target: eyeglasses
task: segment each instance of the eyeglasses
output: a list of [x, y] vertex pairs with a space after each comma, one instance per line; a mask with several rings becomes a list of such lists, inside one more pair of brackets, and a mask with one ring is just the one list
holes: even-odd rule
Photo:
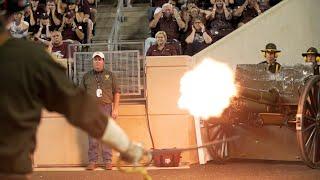
[[104, 61], [104, 59], [100, 57], [96, 57], [92, 59], [94, 60], [92, 61], [100, 61], [98, 62], [103, 61]]

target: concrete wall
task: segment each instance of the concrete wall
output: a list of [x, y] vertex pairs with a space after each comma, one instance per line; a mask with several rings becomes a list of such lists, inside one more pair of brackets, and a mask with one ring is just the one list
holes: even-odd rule
[[[51, 113], [44, 111], [42, 115], [41, 123], [37, 135], [37, 146], [34, 158], [34, 162], [36, 166], [73, 166], [86, 165], [88, 161], [87, 153], [88, 145], [88, 135], [82, 131], [75, 128], [68, 123], [62, 115], [55, 113]], [[151, 148], [151, 142], [148, 131], [147, 126], [145, 104], [120, 104], [119, 117], [116, 121], [127, 133], [130, 138], [136, 141], [143, 142], [147, 149]], [[116, 154], [113, 157], [113, 162], [116, 162]]]
[[301, 53], [306, 51], [311, 45], [317, 48], [320, 48], [320, 22], [319, 24], [320, 15], [319, 10], [320, 4], [320, 0], [283, 0], [282, 2], [251, 21], [221, 40], [195, 55], [193, 58], [198, 62], [207, 56], [227, 63], [234, 68], [236, 64], [251, 63], [259, 63], [263, 58], [259, 50], [263, 49], [268, 42], [274, 42], [277, 46], [282, 51], [277, 61], [282, 64], [291, 64], [301, 62], [303, 62]]

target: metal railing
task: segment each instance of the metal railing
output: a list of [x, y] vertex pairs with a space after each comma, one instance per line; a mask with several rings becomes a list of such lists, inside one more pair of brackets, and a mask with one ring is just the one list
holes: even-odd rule
[[80, 83], [84, 74], [92, 69], [92, 56], [93, 52], [98, 51], [102, 51], [105, 55], [105, 67], [113, 72], [116, 76], [119, 81], [121, 90], [121, 94], [127, 96], [135, 98], [144, 98], [145, 75], [144, 70], [145, 63], [144, 48], [144, 42], [126, 42], [120, 41], [120, 30], [121, 22], [123, 22], [123, 0], [118, 0], [117, 12], [113, 24], [112, 29], [109, 35], [108, 43], [104, 43], [84, 44], [77, 43], [69, 44], [68, 49], [69, 54], [68, 65], [68, 74], [70, 79], [77, 85]]

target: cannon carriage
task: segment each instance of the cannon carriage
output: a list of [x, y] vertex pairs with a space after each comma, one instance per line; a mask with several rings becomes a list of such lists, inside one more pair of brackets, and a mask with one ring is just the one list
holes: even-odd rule
[[[241, 126], [249, 126], [259, 128], [265, 126], [285, 126], [290, 129], [295, 133], [302, 160], [311, 168], [320, 168], [320, 75], [313, 75], [313, 71], [312, 67], [300, 64], [293, 66], [284, 66], [279, 73], [273, 74], [265, 70], [267, 68], [263, 65], [244, 64], [242, 65], [237, 65], [235, 75], [238, 88], [238, 95], [231, 100], [231, 104], [223, 113], [221, 117], [217, 118], [212, 118], [205, 122], [205, 127], [207, 132], [207, 136], [209, 141], [226, 139], [231, 136], [242, 134], [237, 134], [233, 131], [234, 127]], [[214, 160], [219, 162], [227, 160], [230, 156], [230, 142], [226, 142], [208, 147], [208, 151]]]

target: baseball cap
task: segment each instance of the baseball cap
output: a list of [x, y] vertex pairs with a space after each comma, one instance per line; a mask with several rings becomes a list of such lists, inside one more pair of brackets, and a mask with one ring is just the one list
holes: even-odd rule
[[40, 15], [40, 19], [48, 19], [49, 17], [50, 16], [46, 13], [43, 13]]
[[105, 57], [103, 53], [101, 52], [94, 52], [92, 56], [93, 59], [95, 57], [98, 56], [102, 58], [105, 59]]
[[66, 14], [66, 17], [69, 19], [74, 17], [74, 13], [70, 11], [69, 10]]

